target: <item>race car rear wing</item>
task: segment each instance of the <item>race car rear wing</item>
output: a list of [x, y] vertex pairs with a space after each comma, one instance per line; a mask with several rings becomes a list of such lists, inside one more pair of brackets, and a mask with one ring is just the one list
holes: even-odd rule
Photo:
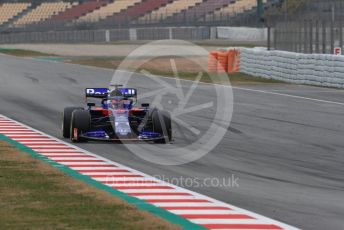
[[[86, 98], [107, 98], [110, 93], [110, 90], [107, 88], [86, 88], [85, 91]], [[120, 91], [121, 95], [125, 96], [126, 97], [137, 97], [137, 90], [133, 88], [119, 88], [115, 90], [117, 90]]]
[[137, 95], [137, 90], [133, 88], [122, 88], [117, 90], [121, 91], [122, 95], [126, 97], [136, 97]]
[[110, 92], [108, 88], [86, 88], [85, 91], [86, 98], [90, 97], [93, 98], [106, 98], [108, 96], [109, 92]]

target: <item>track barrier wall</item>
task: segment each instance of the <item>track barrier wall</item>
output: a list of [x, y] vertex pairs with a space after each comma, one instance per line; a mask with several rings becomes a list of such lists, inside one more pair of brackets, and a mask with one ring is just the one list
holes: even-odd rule
[[304, 84], [318, 86], [341, 88], [344, 88], [344, 56], [339, 56], [324, 54], [305, 54], [282, 51], [268, 51], [264, 48], [255, 48], [251, 49], [247, 48], [240, 48], [241, 53], [240, 56], [240, 71], [253, 76], [284, 81], [289, 83]]
[[226, 51], [218, 51], [217, 54], [217, 62], [218, 60], [217, 68], [217, 72], [220, 73], [225, 73], [227, 69], [228, 63], [228, 52]]
[[208, 68], [208, 72], [211, 73], [226, 73], [230, 74], [232, 73], [239, 72], [240, 70], [240, 55], [241, 53], [239, 49], [230, 49], [228, 50], [223, 50], [213, 51], [209, 53]]
[[208, 60], [208, 72], [211, 73], [216, 73], [218, 69], [218, 52], [216, 51], [212, 51], [209, 53]]
[[340, 56], [324, 54], [305, 54], [282, 51], [267, 51], [266, 48], [230, 48], [227, 50], [212, 51], [209, 55], [208, 70], [211, 73], [224, 73], [223, 69], [226, 69], [228, 74], [239, 72], [262, 78], [280, 80], [285, 82], [327, 87], [344, 88], [344, 56]]

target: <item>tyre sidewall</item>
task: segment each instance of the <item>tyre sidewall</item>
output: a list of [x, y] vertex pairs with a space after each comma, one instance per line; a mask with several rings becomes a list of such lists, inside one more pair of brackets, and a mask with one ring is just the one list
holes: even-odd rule
[[70, 129], [70, 137], [73, 142], [83, 142], [87, 141], [87, 139], [80, 137], [83, 133], [88, 132], [90, 129], [91, 117], [89, 112], [84, 110], [74, 110], [72, 114]]
[[70, 130], [72, 115], [73, 111], [77, 110], [81, 110], [84, 108], [78, 107], [66, 107], [63, 112], [62, 118], [63, 116], [62, 127], [62, 134], [64, 138], [70, 138]]

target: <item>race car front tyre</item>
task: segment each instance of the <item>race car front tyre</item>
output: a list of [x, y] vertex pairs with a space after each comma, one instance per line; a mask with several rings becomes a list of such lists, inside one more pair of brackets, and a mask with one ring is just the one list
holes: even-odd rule
[[91, 121], [91, 117], [89, 112], [84, 110], [74, 110], [72, 114], [70, 130], [70, 138], [72, 142], [85, 142], [88, 140], [80, 136], [83, 135], [81, 134], [88, 132], [90, 129]]
[[166, 137], [164, 139], [160, 139], [155, 141], [157, 143], [167, 143], [171, 141], [172, 139], [172, 123], [170, 113], [169, 113], [165, 111], [154, 110], [152, 113], [152, 116], [153, 130], [155, 133], [159, 133], [164, 137]]
[[66, 107], [63, 112], [62, 130], [63, 137], [66, 138], [70, 138], [70, 132], [71, 120], [72, 114], [74, 110], [81, 110], [84, 108], [78, 107]]

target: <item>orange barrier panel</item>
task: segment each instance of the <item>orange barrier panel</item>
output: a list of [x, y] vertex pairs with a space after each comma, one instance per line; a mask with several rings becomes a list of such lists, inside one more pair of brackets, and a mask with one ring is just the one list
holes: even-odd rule
[[229, 73], [233, 73], [234, 67], [235, 51], [233, 50], [229, 50], [228, 55], [228, 65], [227, 72]]
[[218, 54], [218, 62], [217, 69], [217, 73], [226, 73], [228, 64], [228, 52], [226, 51], [218, 51], [217, 56]]
[[234, 67], [234, 72], [240, 72], [240, 63], [241, 65], [240, 55], [240, 53], [241, 55], [240, 50], [236, 50], [235, 54]]
[[233, 73], [241, 71], [240, 70], [240, 50], [237, 50], [233, 49], [228, 52], [228, 66], [227, 71], [229, 74]]
[[209, 53], [208, 60], [208, 72], [211, 73], [215, 73], [217, 72], [218, 58], [218, 53], [217, 51], [213, 51]]
[[230, 49], [232, 50], [226, 51], [212, 51], [209, 53], [208, 60], [208, 72], [211, 73], [224, 73], [226, 72], [230, 74], [232, 73], [239, 72], [240, 70], [240, 50]]

